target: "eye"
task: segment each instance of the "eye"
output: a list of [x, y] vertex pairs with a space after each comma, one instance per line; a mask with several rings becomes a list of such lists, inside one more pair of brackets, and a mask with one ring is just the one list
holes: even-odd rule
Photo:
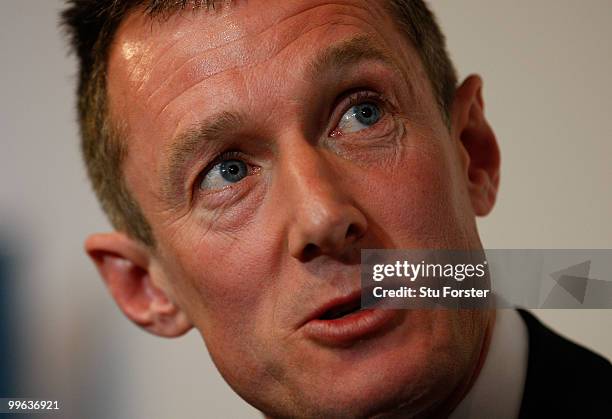
[[236, 159], [225, 159], [215, 164], [203, 177], [199, 186], [201, 190], [216, 190], [221, 189], [229, 185], [239, 182], [249, 174], [249, 167], [244, 161]]
[[366, 102], [352, 106], [347, 112], [345, 112], [342, 116], [338, 125], [338, 131], [345, 133], [354, 133], [365, 129], [373, 125], [379, 121], [381, 117], [381, 110], [379, 106], [372, 102]]

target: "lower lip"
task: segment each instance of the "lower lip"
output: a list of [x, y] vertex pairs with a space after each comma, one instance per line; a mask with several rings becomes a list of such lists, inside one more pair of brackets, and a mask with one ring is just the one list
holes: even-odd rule
[[344, 345], [352, 343], [357, 340], [366, 338], [379, 333], [386, 329], [391, 324], [398, 314], [397, 310], [375, 309], [364, 309], [352, 314], [333, 320], [322, 320], [318, 319], [312, 320], [303, 326], [303, 330], [306, 336], [321, 343], [329, 345]]

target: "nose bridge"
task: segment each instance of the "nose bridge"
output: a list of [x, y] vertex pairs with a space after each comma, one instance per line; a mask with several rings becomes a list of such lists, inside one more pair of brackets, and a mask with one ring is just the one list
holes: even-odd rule
[[334, 203], [338, 204], [342, 197], [342, 193], [337, 182], [334, 182], [333, 170], [329, 165], [322, 153], [314, 147], [307, 143], [300, 142], [297, 144], [293, 144], [284, 154], [281, 158], [282, 162], [281, 167], [283, 174], [282, 178], [287, 182], [285, 190], [291, 195], [294, 200], [313, 206], [322, 206], [321, 211], [327, 205]]
[[322, 222], [338, 211], [343, 206], [346, 199], [340, 185], [338, 176], [334, 176], [334, 171], [329, 162], [319, 149], [305, 141], [298, 140], [293, 142], [280, 152], [279, 179], [281, 183], [280, 189], [285, 195], [285, 199], [290, 202], [290, 213], [297, 217], [305, 217], [304, 211], [308, 213], [308, 217], [312, 222], [317, 221]]
[[294, 137], [292, 141], [279, 150], [279, 161], [277, 177], [282, 201], [287, 209], [288, 231], [288, 245], [291, 255], [299, 259], [310, 258], [319, 254], [339, 254], [365, 231], [365, 218], [352, 203], [347, 191], [343, 190], [340, 176], [322, 150], [304, 140]]

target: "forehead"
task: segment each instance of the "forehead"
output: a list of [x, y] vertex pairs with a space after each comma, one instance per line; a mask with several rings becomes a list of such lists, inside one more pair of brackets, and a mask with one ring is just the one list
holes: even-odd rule
[[238, 1], [232, 6], [216, 10], [185, 10], [177, 12], [168, 18], [151, 19], [138, 9], [130, 14], [120, 25], [110, 54], [109, 73], [109, 90], [114, 98], [138, 95], [147, 111], [157, 115], [169, 109], [166, 95], [185, 91], [202, 83], [220, 84], [223, 76], [241, 71], [245, 73], [257, 66], [270, 70], [273, 61], [299, 65], [318, 48], [343, 36], [361, 33], [375, 35], [382, 44], [393, 41], [383, 37], [394, 28], [391, 19], [382, 7], [372, 7], [369, 2], [357, 0], [332, 2], [320, 1], [290, 1], [251, 0], [247, 2]]
[[[134, 174], [146, 167], [153, 175], [163, 164], [163, 150], [171, 143], [177, 133], [195, 124], [207, 115], [234, 108], [249, 112], [252, 105], [267, 106], [266, 113], [274, 108], [290, 109], [286, 106], [300, 96], [305, 72], [318, 52], [327, 47], [358, 36], [366, 36], [382, 49], [398, 54], [414, 52], [409, 49], [398, 50], [397, 44], [403, 37], [399, 34], [393, 21], [378, 1], [373, 7], [372, 2], [356, 0], [336, 1], [249, 0], [233, 2], [232, 6], [214, 10], [185, 10], [161, 19], [152, 19], [137, 9], [123, 21], [117, 33], [109, 55], [108, 85], [111, 119], [121, 121], [128, 139], [128, 150], [138, 149], [138, 153], [130, 153], [125, 168], [128, 184], [139, 190], [154, 192], [153, 186]], [[396, 58], [404, 62], [414, 60], [416, 56]], [[139, 202], [145, 196], [136, 196]]]

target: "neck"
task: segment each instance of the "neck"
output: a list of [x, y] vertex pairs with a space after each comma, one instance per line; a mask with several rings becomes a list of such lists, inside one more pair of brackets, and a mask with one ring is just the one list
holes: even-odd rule
[[[446, 418], [451, 414], [472, 388], [478, 377], [482, 369], [488, 354], [496, 318], [496, 310], [490, 310], [487, 322], [487, 326], [481, 342], [480, 348], [473, 368], [457, 386], [447, 399], [437, 406], [433, 411], [429, 410], [415, 416], [417, 418], [439, 419]], [[406, 413], [400, 408], [392, 412], [387, 412], [374, 417], [387, 418], [404, 418]], [[273, 419], [270, 415], [265, 415], [265, 419]]]
[[478, 378], [487, 357], [495, 324], [496, 314], [496, 310], [490, 310], [486, 329], [482, 341], [477, 360], [470, 374], [467, 375], [465, 379], [461, 381], [455, 390], [451, 394], [446, 401], [441, 404], [434, 414], [429, 413], [425, 416], [428, 418], [446, 418], [450, 415], [469, 392]]

